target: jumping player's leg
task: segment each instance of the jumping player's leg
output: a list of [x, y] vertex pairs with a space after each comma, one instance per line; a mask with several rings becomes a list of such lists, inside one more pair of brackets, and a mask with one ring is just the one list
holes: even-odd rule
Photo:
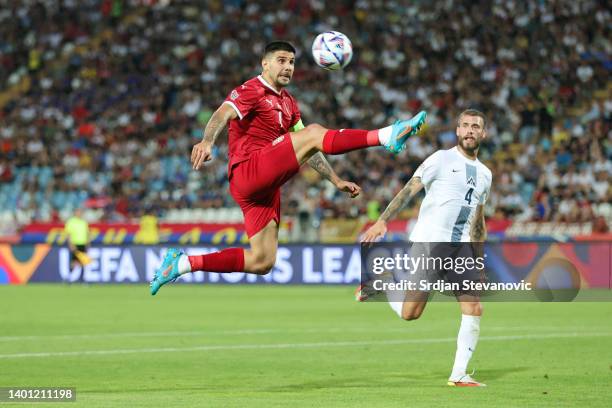
[[222, 273], [245, 272], [260, 275], [265, 275], [271, 270], [275, 263], [278, 244], [278, 225], [275, 220], [270, 220], [268, 224], [250, 238], [250, 248], [246, 249], [237, 247], [225, 249], [207, 254], [189, 256], [180, 250], [172, 249], [168, 250], [150, 285], [151, 294], [155, 295], [163, 285], [174, 280], [183, 274], [199, 271]]
[[[230, 189], [243, 211], [245, 220], [245, 228], [250, 240], [250, 248], [229, 248], [219, 251], [202, 255], [195, 255], [189, 256], [179, 249], [168, 249], [160, 267], [156, 271], [150, 285], [151, 294], [155, 295], [162, 286], [176, 279], [182, 274], [199, 271], [223, 273], [238, 272], [244, 272], [261, 275], [267, 274], [275, 264], [278, 241], [278, 225], [280, 221], [280, 190], [272, 191], [268, 198], [258, 201], [244, 200], [240, 193], [240, 185], [235, 189]], [[231, 185], [236, 187], [236, 182]]]
[[457, 340], [457, 348], [453, 368], [449, 380], [449, 385], [472, 386], [482, 385], [471, 378], [467, 373], [467, 367], [478, 342], [480, 330], [480, 321], [482, 314], [482, 306], [478, 297], [469, 295], [458, 295], [457, 300], [459, 301], [462, 314], [462, 318]]
[[275, 220], [270, 220], [268, 224], [250, 238], [250, 249], [238, 248], [229, 248], [221, 251], [208, 254], [200, 255], [185, 256], [185, 261], [179, 259], [179, 274], [183, 274], [197, 271], [216, 272], [243, 272], [261, 275], [267, 274], [272, 268], [276, 260], [276, 255], [278, 244], [278, 226]]
[[278, 224], [272, 219], [262, 230], [250, 238], [250, 248], [244, 251], [244, 272], [262, 275], [267, 274], [273, 267], [276, 261], [276, 256], [278, 245]]
[[317, 124], [312, 124], [297, 132], [290, 133], [291, 138], [296, 157], [300, 165], [304, 163], [315, 153], [319, 151], [328, 154], [342, 154], [354, 150], [375, 146], [384, 146], [389, 150], [396, 153], [404, 149], [407, 138], [418, 132], [425, 120], [426, 112], [421, 112], [410, 119], [405, 121], [398, 121], [392, 125], [381, 129], [373, 130], [347, 129], [331, 130]]

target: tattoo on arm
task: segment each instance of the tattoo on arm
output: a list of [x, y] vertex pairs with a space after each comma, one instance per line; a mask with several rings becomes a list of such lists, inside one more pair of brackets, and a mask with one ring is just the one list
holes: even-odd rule
[[476, 211], [475, 217], [471, 227], [470, 234], [470, 238], [472, 242], [484, 242], [487, 236], [485, 220], [484, 211], [484, 205], [478, 205]]
[[412, 199], [423, 187], [420, 177], [412, 177], [400, 192], [393, 198], [380, 217], [380, 220], [387, 221], [392, 218], [394, 218], [401, 209], [407, 206]]
[[203, 140], [210, 143], [210, 144], [214, 144], [217, 138], [226, 126], [228, 121], [233, 118], [236, 114], [232, 107], [226, 107], [222, 105], [217, 111], [215, 111], [209, 120], [204, 131], [204, 135]]
[[308, 165], [319, 173], [324, 178], [329, 180], [333, 183], [337, 182], [339, 178], [338, 177], [325, 157], [321, 152], [317, 152], [307, 161]]

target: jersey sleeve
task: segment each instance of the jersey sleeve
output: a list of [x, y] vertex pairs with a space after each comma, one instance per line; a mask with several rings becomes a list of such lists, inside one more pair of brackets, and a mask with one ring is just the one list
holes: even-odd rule
[[481, 197], [480, 196], [479, 204], [482, 205], [486, 204], [487, 199], [488, 200], [490, 193], [492, 182], [492, 174], [489, 173], [487, 179], [487, 184], [483, 193]]
[[250, 113], [254, 108], [265, 92], [262, 89], [246, 85], [244, 84], [232, 90], [223, 103], [228, 104], [236, 111], [240, 119], [241, 119]]
[[440, 166], [440, 161], [441, 151], [438, 151], [428, 157], [417, 169], [414, 173], [412, 177], [420, 177], [423, 185], [428, 185], [434, 180], [438, 173], [438, 170]]

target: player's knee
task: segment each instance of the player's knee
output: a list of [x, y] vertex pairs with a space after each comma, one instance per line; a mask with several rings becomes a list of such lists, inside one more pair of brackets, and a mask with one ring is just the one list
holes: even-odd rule
[[271, 270], [272, 266], [262, 263], [260, 264], [255, 264], [252, 269], [251, 272], [259, 275], [264, 275], [268, 274]]
[[262, 261], [255, 263], [252, 267], [250, 272], [260, 275], [265, 275], [269, 273], [274, 265], [273, 263], [266, 261]]
[[312, 149], [316, 149], [321, 150], [324, 136], [327, 131], [327, 129], [322, 126], [318, 124], [311, 124], [306, 126], [304, 130], [303, 137], [305, 142], [305, 146], [308, 150]]
[[316, 144], [320, 142], [325, 134], [327, 129], [320, 125], [315, 123], [316, 124], [311, 124], [305, 127], [305, 136], [311, 143]]
[[410, 321], [419, 319], [421, 315], [421, 311], [417, 310], [410, 309], [408, 310], [402, 310], [401, 317], [403, 320]]
[[470, 303], [465, 303], [462, 308], [463, 315], [464, 314], [474, 316], [482, 316], [483, 311], [482, 304], [479, 302], [468, 302]]
[[305, 130], [309, 133], [314, 135], [323, 134], [324, 134], [327, 129], [320, 125], [316, 123], [312, 123], [305, 127]]
[[266, 255], [258, 256], [252, 268], [251, 272], [261, 275], [266, 275], [271, 271], [274, 266], [275, 262], [275, 256]]

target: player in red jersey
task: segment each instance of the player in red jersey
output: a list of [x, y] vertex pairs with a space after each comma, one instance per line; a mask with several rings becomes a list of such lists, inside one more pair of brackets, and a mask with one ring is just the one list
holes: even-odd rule
[[295, 48], [288, 42], [276, 41], [267, 45], [262, 60], [262, 74], [235, 88], [211, 117], [205, 129], [203, 140], [192, 148], [191, 160], [194, 170], [199, 170], [204, 163], [212, 159], [212, 148], [218, 136], [229, 121], [229, 157], [228, 174], [231, 194], [243, 211], [250, 249], [230, 248], [206, 255], [188, 256], [178, 249], [169, 250], [151, 282], [151, 294], [155, 294], [163, 284], [174, 280], [182, 274], [195, 271], [222, 272], [242, 271], [261, 275], [269, 273], [275, 262], [278, 243], [278, 227], [280, 220], [280, 187], [298, 172], [301, 165], [307, 163], [335, 185], [338, 189], [356, 197], [362, 189], [354, 183], [342, 180], [334, 172], [322, 153], [339, 154], [368, 147], [382, 145], [394, 153], [402, 151], [409, 136], [416, 134], [425, 121], [426, 113], [421, 112], [409, 120], [397, 122], [390, 126], [372, 131], [353, 129], [329, 130], [317, 124], [303, 126], [297, 102], [284, 88], [288, 85], [294, 72]]

